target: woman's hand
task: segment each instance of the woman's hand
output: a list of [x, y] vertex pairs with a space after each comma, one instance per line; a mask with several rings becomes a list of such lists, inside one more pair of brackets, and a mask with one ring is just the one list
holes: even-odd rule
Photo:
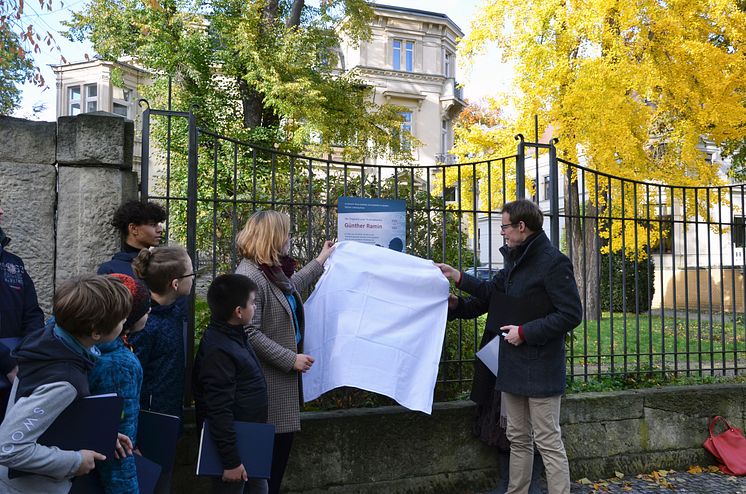
[[309, 355], [303, 354], [297, 354], [295, 360], [293, 368], [297, 371], [303, 373], [307, 372], [310, 369], [314, 362], [314, 358]]
[[444, 263], [436, 263], [435, 265], [439, 268], [445, 277], [452, 280], [458, 284], [461, 279], [461, 272], [449, 265]]
[[335, 245], [332, 241], [326, 240], [324, 244], [320, 253], [316, 259], [319, 263], [323, 265], [325, 261], [326, 261], [333, 251]]

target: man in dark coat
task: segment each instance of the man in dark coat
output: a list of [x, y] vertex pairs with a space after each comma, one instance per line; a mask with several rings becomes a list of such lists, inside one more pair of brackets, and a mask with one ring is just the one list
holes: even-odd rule
[[[542, 456], [546, 469], [549, 494], [570, 494], [569, 466], [560, 431], [560, 400], [565, 388], [566, 367], [565, 356], [565, 337], [582, 321], [582, 307], [570, 260], [551, 244], [543, 230], [543, 214], [537, 205], [527, 199], [506, 203], [503, 209], [501, 231], [506, 245], [500, 249], [505, 259], [504, 267], [489, 281], [482, 281], [444, 264], [438, 265], [445, 276], [455, 281], [457, 287], [473, 296], [466, 300], [452, 296], [448, 308], [456, 312], [462, 304], [481, 305], [489, 310], [486, 330], [500, 331], [503, 339], [500, 343], [498, 370], [495, 387], [502, 392], [507, 415], [507, 436], [511, 444], [509, 494], [526, 494], [531, 480], [534, 441]], [[505, 321], [515, 319], [512, 323], [490, 328], [490, 319]], [[500, 317], [491, 318], [492, 312], [503, 311]]]
[[98, 274], [122, 273], [132, 277], [136, 277], [131, 267], [131, 263], [141, 250], [151, 247], [156, 247], [160, 245], [163, 228], [163, 222], [166, 218], [166, 212], [159, 204], [151, 202], [129, 201], [119, 207], [115, 213], [111, 223], [121, 233], [122, 243], [122, 250], [114, 255], [111, 260], [99, 265]]
[[[44, 315], [38, 303], [36, 291], [32, 280], [26, 270], [21, 258], [7, 251], [6, 246], [10, 243], [10, 239], [0, 227], [0, 338], [11, 338], [22, 337], [44, 326]], [[15, 359], [11, 358], [9, 349], [5, 346], [0, 344], [0, 372], [12, 382], [17, 369]], [[0, 221], [5, 212], [0, 207]]]

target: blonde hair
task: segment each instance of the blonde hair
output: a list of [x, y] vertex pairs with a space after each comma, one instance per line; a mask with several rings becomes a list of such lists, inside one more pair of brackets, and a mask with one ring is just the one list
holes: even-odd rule
[[242, 257], [252, 260], [259, 264], [274, 265], [279, 265], [282, 247], [288, 239], [290, 228], [290, 220], [287, 214], [271, 210], [255, 212], [247, 221], [244, 227], [237, 237], [236, 244], [238, 250]]
[[133, 270], [138, 277], [143, 280], [151, 291], [157, 294], [164, 294], [172, 281], [187, 274], [185, 265], [185, 261], [189, 261], [189, 256], [187, 252], [183, 247], [177, 246], [166, 246], [164, 247], [153, 247], [141, 250], [137, 257], [133, 260], [132, 264]]
[[132, 302], [132, 296], [121, 280], [112, 276], [96, 275], [84, 275], [64, 281], [56, 288], [53, 300], [53, 312], [57, 324], [66, 331], [75, 336], [88, 336], [95, 331], [105, 334], [110, 334], [130, 313]]

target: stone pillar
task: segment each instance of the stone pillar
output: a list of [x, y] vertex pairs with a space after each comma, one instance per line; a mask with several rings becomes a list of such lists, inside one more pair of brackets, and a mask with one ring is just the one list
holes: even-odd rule
[[50, 314], [54, 283], [55, 257], [55, 212], [56, 190], [55, 145], [56, 122], [37, 122], [9, 117], [0, 117], [0, 196], [0, 205], [5, 211], [5, 216], [0, 226], [12, 240], [6, 249], [21, 257], [36, 287], [40, 304], [46, 315]]
[[58, 165], [57, 248], [56, 278], [58, 282], [79, 274], [95, 272], [98, 266], [120, 249], [119, 233], [109, 224], [114, 212], [123, 202], [137, 198], [137, 176], [132, 171], [132, 155], [134, 135], [134, 124], [120, 116], [104, 112], [94, 112], [71, 117], [59, 117], [58, 124], [57, 161]]

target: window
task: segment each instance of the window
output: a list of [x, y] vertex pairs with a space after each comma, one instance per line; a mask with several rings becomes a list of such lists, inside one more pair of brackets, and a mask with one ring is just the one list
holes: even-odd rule
[[549, 200], [551, 197], [550, 177], [548, 175], [543, 177], [542, 181], [543, 195], [544, 200]]
[[734, 246], [741, 248], [746, 247], [746, 217], [740, 216], [733, 216], [732, 239]]
[[674, 231], [673, 230], [674, 223], [673, 222], [673, 216], [669, 215], [661, 215], [659, 219], [659, 232], [661, 236], [659, 252], [668, 253], [673, 253], [673, 241], [674, 243], [673, 235]]
[[409, 72], [413, 72], [414, 45], [414, 41], [408, 40], [394, 39], [393, 42], [392, 65], [394, 70], [404, 70]]
[[401, 141], [402, 149], [406, 150], [410, 150], [411, 147], [410, 136], [412, 133], [412, 112], [401, 112], [402, 121], [400, 125], [400, 137]]
[[81, 91], [80, 86], [72, 86], [68, 88], [68, 115], [73, 116], [77, 115], [81, 113]]
[[455, 202], [456, 200], [456, 187], [454, 186], [450, 186], [452, 187], [448, 187], [444, 188], [443, 193], [443, 200], [446, 202]]
[[446, 50], [444, 60], [444, 76], [448, 78], [453, 77], [453, 66], [454, 54]]
[[113, 113], [126, 117], [128, 117], [128, 107], [125, 105], [118, 103], [113, 103], [113, 110], [112, 108]]
[[445, 155], [448, 151], [448, 120], [443, 119], [441, 123], [441, 152]]
[[124, 116], [125, 118], [129, 118], [129, 113], [130, 103], [132, 96], [132, 90], [128, 89], [129, 88], [114, 87], [112, 93], [113, 99], [112, 112], [118, 115]]
[[97, 84], [90, 84], [85, 86], [85, 104], [86, 112], [93, 112], [97, 110]]

